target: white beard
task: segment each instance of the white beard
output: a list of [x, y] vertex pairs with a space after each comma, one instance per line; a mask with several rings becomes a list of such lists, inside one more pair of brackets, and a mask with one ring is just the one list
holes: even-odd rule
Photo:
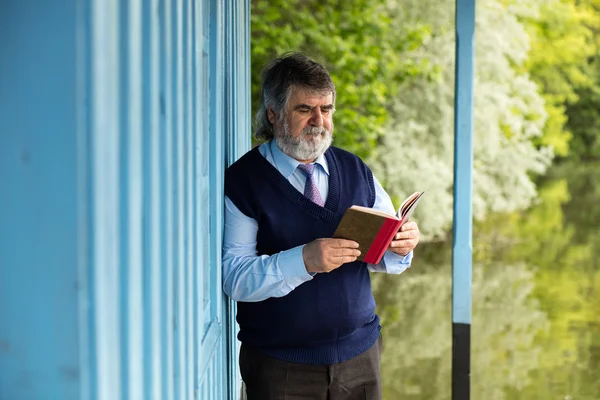
[[276, 138], [276, 143], [282, 152], [292, 157], [297, 160], [306, 161], [313, 161], [325, 152], [330, 146], [332, 142], [332, 135], [333, 127], [331, 132], [322, 127], [308, 127], [303, 129], [298, 137], [291, 137], [289, 130], [288, 122], [284, 121], [282, 130]]

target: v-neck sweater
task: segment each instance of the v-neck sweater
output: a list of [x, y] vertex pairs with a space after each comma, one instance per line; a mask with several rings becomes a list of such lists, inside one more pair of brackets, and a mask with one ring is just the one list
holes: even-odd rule
[[[272, 298], [259, 302], [238, 302], [237, 320], [240, 326], [239, 338], [242, 343], [256, 348], [272, 357], [300, 363], [319, 364], [332, 364], [347, 360], [369, 349], [377, 340], [380, 328], [367, 267], [363, 262], [345, 264], [329, 273], [316, 274], [313, 279], [300, 285], [284, 297]], [[304, 197], [255, 147], [226, 170], [225, 193], [240, 211], [258, 222], [257, 245], [257, 256], [270, 255], [323, 238], [331, 237], [346, 209], [353, 205], [372, 207], [375, 200], [375, 191], [372, 173], [359, 157], [338, 148], [330, 147], [325, 154], [329, 170], [329, 194], [323, 207]]]

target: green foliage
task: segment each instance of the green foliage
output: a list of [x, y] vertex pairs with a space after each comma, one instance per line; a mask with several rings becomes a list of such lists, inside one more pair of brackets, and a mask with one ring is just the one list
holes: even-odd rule
[[576, 168], [566, 165], [552, 171], [551, 175], [543, 180], [538, 204], [526, 212], [497, 215], [476, 227], [478, 248], [476, 258], [484, 254], [491, 259], [501, 259], [509, 263], [519, 260], [536, 269], [535, 277], [536, 287], [533, 294], [550, 320], [551, 329], [538, 337], [535, 344], [545, 349], [540, 359], [540, 369], [533, 374], [533, 383], [518, 391], [514, 390], [509, 398], [522, 399], [546, 399], [560, 394], [564, 397], [570, 394], [573, 398], [596, 399], [600, 394], [600, 370], [589, 370], [594, 367], [591, 363], [596, 349], [600, 348], [600, 336], [588, 334], [598, 323], [598, 310], [600, 294], [600, 267], [595, 250], [600, 243], [600, 237], [595, 222], [600, 215], [600, 211], [595, 207], [600, 201], [600, 193], [592, 183], [600, 172], [599, 165]]
[[[374, 287], [379, 313], [382, 318], [384, 345], [382, 360], [382, 372], [385, 399], [430, 400], [451, 400], [452, 327], [451, 316], [451, 281], [450, 270], [445, 266], [435, 269], [421, 261], [400, 277], [380, 275], [374, 276]], [[548, 321], [535, 299], [529, 298], [533, 290], [533, 274], [523, 265], [504, 265], [476, 266], [474, 272], [473, 301], [472, 360], [472, 397], [479, 399], [510, 399], [503, 394], [506, 387], [522, 388], [530, 382], [528, 374], [538, 368], [542, 348], [534, 343], [535, 337], [547, 330]]]
[[549, 0], [542, 3], [538, 15], [524, 15], [521, 19], [527, 26], [530, 38], [531, 48], [527, 62], [523, 67], [539, 86], [544, 98], [548, 119], [544, 128], [544, 133], [538, 141], [539, 144], [552, 146], [557, 155], [566, 156], [569, 151], [569, 143], [573, 134], [578, 135], [575, 131], [566, 129], [567, 116], [566, 114], [569, 104], [577, 103], [581, 94], [586, 94], [585, 90], [594, 86], [594, 72], [588, 61], [597, 50], [594, 44], [594, 32], [592, 26], [600, 21], [600, 16], [590, 6], [587, 1], [571, 0]]
[[258, 108], [260, 77], [262, 68], [268, 60], [287, 51], [300, 51], [322, 62], [330, 72], [337, 88], [336, 112], [334, 117], [335, 125], [335, 144], [364, 157], [368, 156], [381, 136], [388, 116], [387, 109], [391, 95], [395, 94], [399, 85], [409, 77], [427, 73], [427, 63], [423, 60], [418, 62], [400, 57], [407, 50], [418, 48], [427, 29], [423, 26], [411, 24], [410, 28], [392, 29], [390, 12], [383, 6], [385, 2], [381, 0], [318, 1], [314, 0], [251, 0], [251, 27], [252, 31], [251, 46], [253, 114]]
[[[600, 398], [600, 262], [597, 256], [600, 240], [597, 222], [600, 217], [600, 191], [594, 183], [600, 175], [600, 164], [574, 168], [571, 164], [552, 169], [540, 183], [539, 202], [525, 211], [492, 214], [474, 226], [473, 311], [471, 365], [472, 398], [518, 400], [574, 399], [593, 400]], [[385, 399], [450, 400], [451, 330], [451, 253], [450, 242], [428, 244], [420, 248], [411, 268], [400, 276], [373, 275], [378, 311], [382, 318], [385, 345], [382, 363]]]
[[578, 101], [568, 106], [566, 113], [568, 117], [567, 128], [574, 134], [570, 144], [570, 158], [577, 160], [585, 160], [600, 159], [600, 71], [598, 74], [598, 83], [592, 87], [577, 90]]
[[568, 104], [566, 112], [568, 119], [566, 126], [573, 134], [569, 158], [576, 160], [600, 159], [600, 42], [600, 0], [586, 0], [578, 3], [578, 7], [586, 7], [586, 18], [582, 23], [592, 34], [593, 55], [588, 58], [587, 65], [592, 75], [594, 84], [574, 89], [578, 100]]

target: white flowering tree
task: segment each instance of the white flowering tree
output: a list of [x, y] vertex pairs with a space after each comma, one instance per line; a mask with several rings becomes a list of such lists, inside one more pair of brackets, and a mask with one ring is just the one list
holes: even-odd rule
[[[475, 57], [474, 142], [474, 216], [478, 219], [493, 211], [508, 211], [527, 207], [536, 196], [535, 184], [531, 181], [531, 174], [543, 173], [552, 158], [552, 149], [535, 147], [533, 139], [541, 135], [546, 117], [543, 100], [537, 88], [523, 67], [529, 50], [528, 36], [519, 18], [524, 15], [535, 19], [538, 1], [517, 2], [494, 0], [481, 0], [477, 2]], [[418, 78], [404, 84], [391, 105], [391, 121], [371, 161], [375, 173], [396, 201], [417, 190], [427, 191], [415, 215], [425, 238], [433, 238], [446, 232], [452, 222], [452, 203], [454, 126], [454, 67], [455, 63], [454, 0], [390, 0], [389, 6], [399, 29], [410, 29], [411, 24], [427, 23], [432, 29], [424, 45], [406, 56], [419, 60], [428, 60], [438, 72], [433, 78]]]

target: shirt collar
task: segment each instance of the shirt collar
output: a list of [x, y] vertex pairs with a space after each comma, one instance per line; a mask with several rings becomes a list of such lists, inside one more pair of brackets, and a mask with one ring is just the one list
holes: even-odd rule
[[[284, 177], [289, 178], [291, 174], [295, 171], [300, 162], [293, 158], [282, 152], [276, 144], [274, 138], [270, 143], [270, 149], [276, 166], [279, 171]], [[327, 162], [325, 157], [322, 153], [314, 162], [315, 165], [320, 165], [323, 171], [329, 176], [329, 171]]]

